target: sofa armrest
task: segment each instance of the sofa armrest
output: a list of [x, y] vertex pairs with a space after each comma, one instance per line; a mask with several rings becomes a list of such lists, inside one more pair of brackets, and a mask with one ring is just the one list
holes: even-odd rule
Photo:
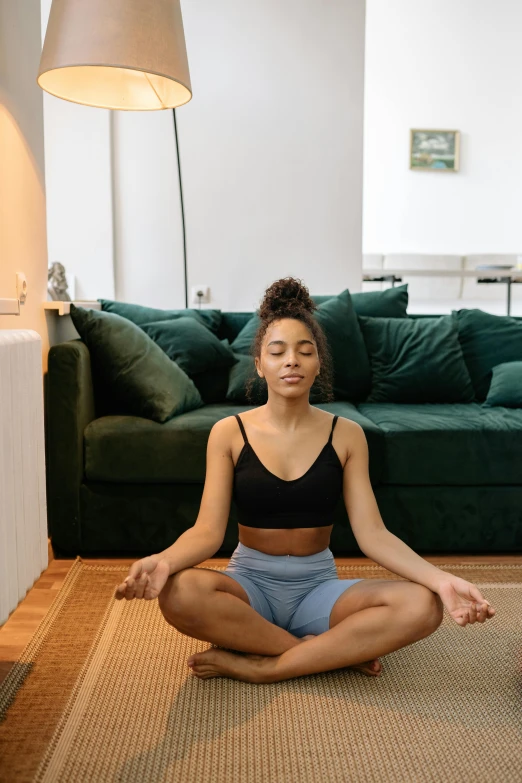
[[89, 423], [96, 418], [90, 356], [87, 346], [79, 338], [54, 345], [50, 349], [48, 357], [48, 371], [46, 401], [47, 452], [47, 499], [49, 534], [54, 546], [71, 554], [79, 551], [81, 544], [80, 488], [84, 474], [84, 430]]

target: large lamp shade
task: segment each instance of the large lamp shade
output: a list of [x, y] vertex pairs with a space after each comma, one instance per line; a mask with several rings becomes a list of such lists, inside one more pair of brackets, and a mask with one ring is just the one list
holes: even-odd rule
[[46, 33], [37, 80], [41, 88], [53, 95], [73, 102], [102, 108], [125, 110], [157, 110], [177, 107], [188, 102], [192, 94], [180, 4], [180, 0], [53, 0]]

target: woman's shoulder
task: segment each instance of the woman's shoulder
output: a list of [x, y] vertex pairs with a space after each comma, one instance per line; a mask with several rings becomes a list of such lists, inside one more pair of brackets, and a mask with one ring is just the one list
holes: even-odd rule
[[255, 418], [250, 415], [255, 411], [253, 410], [243, 411], [238, 414], [231, 414], [220, 419], [215, 423], [211, 429], [211, 431], [216, 429], [222, 432], [225, 432], [234, 437], [240, 429], [240, 423], [251, 423], [255, 424], [256, 422]]
[[362, 426], [357, 422], [349, 418], [338, 415], [338, 419], [336, 427], [342, 428], [345, 432], [350, 433], [357, 433], [361, 432], [364, 433]]

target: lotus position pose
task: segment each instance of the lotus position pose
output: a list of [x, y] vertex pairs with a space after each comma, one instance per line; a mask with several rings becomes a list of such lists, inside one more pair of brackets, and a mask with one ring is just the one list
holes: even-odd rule
[[[268, 287], [258, 314], [261, 323], [252, 345], [256, 374], [247, 382], [247, 398], [252, 400], [254, 385], [268, 395], [266, 403], [217, 421], [208, 437], [206, 478], [197, 522], [166, 550], [133, 563], [125, 580], [116, 589], [115, 598], [156, 598], [167, 622], [186, 635], [211, 643], [212, 647], [187, 659], [191, 673], [199, 678], [228, 677], [254, 683], [267, 683], [347, 667], [371, 676], [381, 675], [380, 657], [432, 634], [442, 622], [443, 606], [460, 626], [492, 618], [495, 611], [476, 586], [425, 561], [384, 526], [369, 479], [368, 446], [360, 424], [309, 404], [312, 389], [326, 402], [332, 402], [332, 362], [324, 332], [312, 314], [316, 307], [302, 281], [285, 277]], [[335, 506], [342, 495], [356, 542], [366, 556], [404, 579], [339, 579], [329, 544]], [[239, 542], [224, 572], [195, 566], [218, 552], [225, 535], [233, 496], [239, 515]]]

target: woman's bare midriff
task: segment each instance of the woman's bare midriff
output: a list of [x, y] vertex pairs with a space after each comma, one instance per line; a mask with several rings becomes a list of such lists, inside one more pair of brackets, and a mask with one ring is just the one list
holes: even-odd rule
[[329, 546], [331, 533], [333, 525], [315, 528], [266, 529], [249, 527], [238, 523], [239, 531], [239, 540], [243, 545], [271, 555], [282, 555], [305, 556], [321, 552]]

